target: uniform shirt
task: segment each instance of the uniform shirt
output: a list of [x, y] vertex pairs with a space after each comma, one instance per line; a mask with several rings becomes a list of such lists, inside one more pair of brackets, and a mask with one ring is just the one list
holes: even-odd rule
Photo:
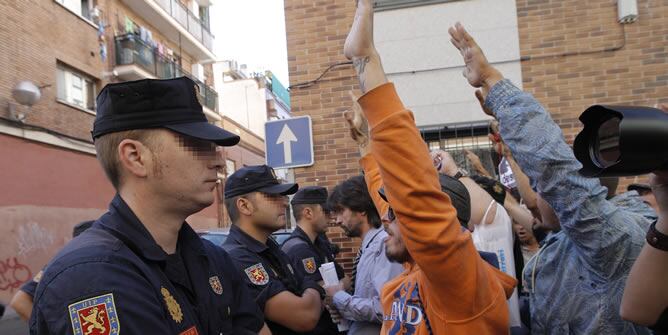
[[30, 322], [30, 334], [119, 334], [121, 330], [126, 334], [246, 334], [259, 332], [263, 325], [263, 317], [244, 286], [240, 273], [234, 269], [231, 258], [220, 248], [199, 238], [188, 224], [184, 223], [179, 232], [176, 256], [166, 254], [123, 200], [117, 195], [113, 200], [108, 211], [93, 226], [66, 245], [47, 266], [36, 290], [34, 307]]
[[[412, 334], [416, 335], [437, 334], [457, 335], [462, 334], [508, 334], [510, 327], [506, 300], [512, 293], [516, 280], [491, 266], [482, 259], [475, 248], [470, 233], [461, 229], [456, 212], [448, 195], [442, 192], [437, 174], [428, 151], [416, 127], [413, 116], [401, 103], [392, 84], [385, 84], [366, 93], [359, 101], [368, 120], [371, 132], [371, 152], [361, 160], [370, 195], [382, 185], [396, 216], [403, 241], [413, 260], [407, 264], [406, 271], [386, 284], [382, 291], [383, 323], [382, 334]], [[379, 208], [379, 203], [375, 197], [374, 202]]]
[[[283, 253], [276, 242], [269, 237], [265, 245], [241, 230], [236, 225], [232, 225], [228, 236], [223, 246], [233, 260], [237, 268], [242, 271], [245, 282], [258, 306], [264, 311], [266, 302], [276, 295], [284, 291], [288, 291], [300, 296], [307, 287], [315, 288], [317, 284], [300, 276], [292, 267], [288, 256]], [[300, 334], [270, 320], [266, 320], [267, 324], [274, 335], [289, 334]]]
[[506, 79], [496, 84], [490, 91], [485, 103], [495, 114], [500, 124], [501, 135], [520, 166], [532, 182], [532, 186], [554, 210], [561, 224], [561, 231], [547, 237], [542, 248], [525, 266], [524, 279], [530, 292], [531, 328], [534, 334], [646, 334], [646, 328], [638, 327], [620, 317], [619, 312], [623, 291], [628, 274], [645, 241], [643, 228], [648, 224], [644, 216], [614, 205], [606, 199], [607, 191], [596, 178], [585, 178], [578, 173], [582, 166], [575, 158], [571, 147], [564, 141], [561, 129], [554, 123], [549, 114], [531, 95], [520, 90]]
[[351, 295], [344, 291], [337, 292], [333, 297], [333, 303], [344, 319], [354, 321], [350, 324], [349, 335], [368, 334], [379, 334], [382, 320], [381, 292], [383, 285], [401, 273], [403, 269], [401, 264], [392, 262], [386, 257], [384, 240], [388, 234], [381, 228], [373, 228], [366, 233], [361, 245], [362, 253], [357, 268], [357, 273], [355, 281], [355, 293]]
[[[323, 263], [334, 262], [339, 280], [344, 277], [343, 269], [335, 261], [335, 256], [331, 245], [324, 235], [318, 235], [313, 243], [306, 233], [298, 226], [283, 244], [281, 250], [289, 256], [293, 269], [304, 277], [316, 282], [322, 281], [322, 277], [318, 269]], [[338, 334], [337, 326], [332, 320], [329, 312], [324, 309], [317, 326], [311, 333], [314, 334]]]

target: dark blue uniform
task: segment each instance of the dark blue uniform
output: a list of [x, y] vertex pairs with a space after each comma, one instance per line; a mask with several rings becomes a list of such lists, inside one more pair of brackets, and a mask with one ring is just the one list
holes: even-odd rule
[[[247, 234], [233, 224], [223, 247], [235, 262], [237, 267], [245, 274], [245, 281], [260, 308], [264, 310], [266, 302], [274, 296], [284, 291], [288, 291], [299, 296], [308, 288], [312, 288], [321, 290], [316, 282], [306, 279], [294, 270], [287, 255], [282, 252], [277, 243], [270, 238], [265, 245]], [[266, 320], [267, 324], [274, 335], [293, 334], [300, 334], [270, 320]]]
[[233, 267], [231, 258], [220, 248], [200, 238], [186, 222], [179, 231], [176, 254], [168, 255], [162, 250], [124, 201], [117, 195], [112, 202], [109, 209], [92, 227], [66, 245], [47, 266], [37, 288], [30, 326], [31, 334], [119, 334], [121, 330], [126, 334], [245, 334], [256, 333], [264, 326], [262, 314], [245, 287], [240, 273]]
[[[284, 243], [281, 248], [289, 257], [293, 268], [301, 275], [313, 281], [318, 282], [322, 281], [322, 277], [318, 269], [322, 264], [330, 262], [335, 262], [338, 278], [341, 279], [345, 276], [343, 269], [335, 261], [335, 256], [331, 244], [323, 234], [317, 236], [314, 244], [305, 232], [298, 226], [292, 233], [290, 237]], [[332, 320], [329, 312], [325, 309], [322, 314], [318, 324], [311, 334], [339, 334], [336, 324]]]

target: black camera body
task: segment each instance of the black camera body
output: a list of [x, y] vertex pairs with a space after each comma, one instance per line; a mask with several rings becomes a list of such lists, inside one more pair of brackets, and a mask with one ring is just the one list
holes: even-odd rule
[[581, 174], [588, 177], [629, 176], [644, 174], [654, 171], [668, 169], [668, 114], [658, 109], [649, 107], [595, 105], [586, 109], [579, 118], [584, 125], [584, 129], [577, 135], [574, 144], [575, 156], [582, 164]]

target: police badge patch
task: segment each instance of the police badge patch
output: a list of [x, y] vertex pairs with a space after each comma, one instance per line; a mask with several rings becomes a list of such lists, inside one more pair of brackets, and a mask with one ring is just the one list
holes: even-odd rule
[[302, 260], [303, 265], [306, 272], [310, 274], [311, 274], [315, 273], [316, 269], [316, 264], [313, 256]]
[[183, 314], [179, 304], [176, 300], [166, 288], [161, 287], [161, 291], [169, 312], [171, 316], [175, 322], [180, 323], [183, 321]]
[[266, 285], [269, 280], [269, 276], [262, 263], [258, 263], [254, 265], [249, 267], [244, 270], [251, 282], [256, 285]]
[[209, 278], [209, 282], [212, 289], [217, 295], [222, 295], [223, 292], [223, 288], [218, 276], [213, 276]]
[[103, 335], [116, 335], [120, 333], [120, 323], [118, 319], [114, 302], [113, 294], [109, 293], [80, 301], [69, 305], [68, 308], [74, 334]]

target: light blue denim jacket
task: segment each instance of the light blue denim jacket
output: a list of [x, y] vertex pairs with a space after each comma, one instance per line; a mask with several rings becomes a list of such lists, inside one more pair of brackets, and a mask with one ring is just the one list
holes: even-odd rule
[[502, 80], [491, 89], [485, 103], [495, 114], [499, 121], [501, 136], [510, 149], [517, 162], [530, 179], [532, 187], [553, 207], [561, 224], [561, 231], [548, 237], [540, 251], [525, 266], [523, 277], [530, 294], [531, 327], [534, 334], [637, 334], [644, 334], [647, 330], [622, 320], [619, 314], [621, 299], [628, 274], [644, 243], [644, 231], [639, 227], [648, 225], [643, 216], [623, 209], [606, 200], [606, 190], [597, 179], [584, 178], [578, 172], [582, 165], [575, 159], [572, 149], [565, 142], [561, 130], [542, 106], [529, 94], [521, 91], [507, 80]]

